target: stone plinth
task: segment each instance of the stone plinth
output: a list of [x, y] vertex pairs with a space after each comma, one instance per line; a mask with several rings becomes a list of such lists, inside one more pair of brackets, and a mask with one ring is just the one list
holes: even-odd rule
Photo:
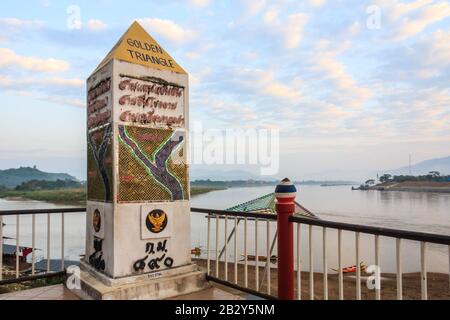
[[70, 290], [82, 299], [107, 300], [156, 300], [179, 296], [203, 290], [210, 287], [210, 284], [206, 281], [204, 272], [200, 271], [198, 267], [194, 264], [187, 265], [158, 272], [151, 273], [115, 279], [110, 278], [98, 272], [87, 263], [81, 262], [80, 282], [81, 286], [81, 290]]

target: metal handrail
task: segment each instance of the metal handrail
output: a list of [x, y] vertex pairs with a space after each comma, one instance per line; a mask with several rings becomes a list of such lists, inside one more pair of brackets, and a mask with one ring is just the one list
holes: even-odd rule
[[209, 281], [212, 281], [225, 286], [244, 292], [267, 300], [277, 300], [279, 299], [275, 296], [268, 294], [266, 294], [260, 291], [254, 290], [250, 288], [240, 286], [233, 283], [207, 274], [205, 278]]
[[[277, 214], [223, 210], [193, 207], [190, 212], [205, 213], [208, 220], [207, 253], [207, 276], [209, 280], [240, 289], [246, 292], [270, 299], [274, 298], [270, 293], [270, 261], [276, 235], [270, 247], [270, 224], [277, 220]], [[421, 298], [427, 300], [426, 242], [448, 246], [450, 260], [450, 235], [435, 234], [397, 229], [337, 222], [310, 218], [302, 216], [295, 215], [288, 218], [291, 223], [297, 223], [297, 270], [300, 270], [300, 224], [309, 225], [309, 247], [310, 299], [314, 299], [314, 277], [312, 241], [312, 226], [323, 227], [323, 269], [327, 270], [326, 249], [326, 228], [338, 230], [339, 274], [339, 298], [344, 299], [342, 264], [342, 231], [355, 232], [356, 261], [355, 265], [359, 265], [360, 259], [359, 249], [360, 243], [360, 233], [375, 235], [375, 265], [379, 265], [380, 236], [396, 238], [397, 278], [397, 298], [402, 300], [401, 239], [421, 242]], [[248, 285], [248, 272], [247, 223], [253, 220], [255, 228], [255, 269], [257, 281], [259, 275], [258, 256], [258, 222], [266, 221], [266, 268], [261, 283], [256, 282], [256, 289], [250, 289]], [[0, 221], [2, 216], [17, 216], [17, 225], [19, 225], [19, 215], [36, 215], [42, 214], [47, 215], [49, 219], [51, 213], [62, 214], [62, 235], [64, 231], [64, 213], [86, 212], [86, 208], [74, 208], [37, 209], [25, 210], [0, 210]], [[237, 228], [240, 220], [244, 221], [244, 233], [240, 237], [239, 241], [244, 241], [244, 286], [238, 285], [237, 260]], [[49, 272], [49, 268], [45, 274], [35, 275], [33, 270], [32, 276], [4, 280], [0, 280], [0, 285], [63, 275], [64, 271], [64, 248], [61, 254], [62, 260], [62, 267], [60, 272]], [[235, 276], [233, 282], [228, 281], [228, 259], [226, 249], [232, 239], [234, 243], [234, 272]], [[211, 218], [215, 223], [215, 259], [210, 256], [210, 245], [213, 241], [211, 233]], [[360, 272], [359, 267], [356, 276], [356, 298], [361, 300]], [[218, 239], [220, 224], [224, 230], [224, 248], [220, 251]], [[221, 261], [222, 252], [225, 252], [224, 265], [224, 279], [219, 278], [219, 265]], [[301, 272], [297, 272], [297, 298], [301, 297], [301, 285], [300, 278]], [[328, 299], [328, 280], [324, 282], [324, 299]], [[47, 241], [50, 242], [50, 220], [47, 221]], [[266, 293], [261, 292], [262, 282], [267, 278]], [[232, 233], [228, 235], [227, 225], [231, 222], [234, 226]], [[215, 260], [215, 277], [211, 271], [211, 260]], [[376, 299], [381, 299], [381, 289], [376, 289]], [[16, 233], [18, 236], [20, 230], [16, 228]], [[326, 270], [323, 276], [327, 279], [327, 275]], [[16, 265], [16, 275], [18, 275], [18, 270]], [[33, 254], [35, 245], [33, 240]], [[48, 255], [48, 263], [51, 257]], [[17, 236], [17, 246], [19, 245]]]
[[79, 208], [67, 208], [45, 209], [37, 209], [15, 210], [0, 210], [0, 216], [22, 215], [41, 214], [62, 213], [66, 213], [85, 212], [87, 208], [83, 208], [81, 207]]
[[30, 276], [26, 276], [18, 278], [14, 278], [2, 280], [0, 280], [0, 286], [2, 285], [15, 284], [24, 282], [28, 282], [38, 280], [65, 276], [67, 273], [65, 269], [64, 271], [45, 273], [46, 274], [41, 274]]
[[212, 215], [221, 216], [233, 216], [235, 217], [254, 218], [272, 220], [277, 220], [277, 218], [276, 214], [259, 213], [249, 212], [236, 211], [222, 210], [213, 209], [201, 208], [191, 208], [191, 212], [203, 213]]
[[[310, 219], [310, 218], [298, 216], [292, 216], [288, 219], [293, 222], [329, 228], [370, 234], [417, 241], [421, 241], [446, 245], [450, 245], [450, 236], [446, 235], [428, 233], [381, 227], [362, 225], [338, 222], [323, 220]], [[276, 220], [277, 218], [276, 214], [270, 214], [232, 211], [202, 208], [191, 208], [191, 212], [203, 213], [213, 215], [231, 216], [240, 217], [256, 218], [272, 220]]]
[[[64, 232], [65, 222], [64, 215], [67, 213], [81, 213], [86, 212], [86, 208], [82, 207], [76, 208], [63, 208], [41, 209], [11, 210], [0, 210], [0, 281], [0, 285], [10, 284], [36, 280], [59, 276], [65, 275], [64, 258], [65, 237]], [[16, 239], [15, 266], [15, 278], [11, 279], [3, 279], [3, 216], [16, 216]], [[31, 247], [32, 249], [31, 276], [23, 276], [19, 268], [20, 240], [20, 217], [25, 215], [32, 216], [32, 243]], [[35, 226], [36, 222], [35, 217], [37, 215], [47, 215], [47, 270], [42, 274], [36, 274], [36, 252], [35, 241], [36, 235]], [[52, 214], [57, 214], [61, 215], [61, 271], [50, 271], [50, 265], [51, 257], [50, 253], [51, 243], [51, 218]]]
[[379, 227], [345, 223], [322, 220], [315, 220], [297, 216], [291, 216], [288, 221], [299, 223], [329, 228], [363, 233], [396, 238], [440, 244], [446, 245], [450, 245], [450, 236], [437, 234], [427, 233], [412, 231]]
[[[427, 243], [442, 245], [448, 246], [450, 260], [450, 235], [445, 235], [420, 232], [397, 229], [330, 221], [295, 215], [288, 218], [291, 223], [297, 223], [297, 251], [296, 255], [297, 267], [297, 299], [301, 299], [301, 275], [300, 266], [301, 262], [300, 253], [300, 224], [309, 225], [309, 260], [309, 299], [313, 300], [315, 296], [314, 290], [313, 235], [313, 226], [321, 227], [323, 235], [323, 260], [324, 278], [323, 287], [324, 292], [323, 299], [328, 300], [328, 288], [326, 232], [327, 228], [338, 230], [338, 259], [339, 299], [344, 301], [344, 279], [342, 262], [342, 243], [343, 231], [355, 232], [355, 265], [359, 266], [361, 262], [360, 251], [360, 240], [361, 234], [375, 235], [374, 242], [375, 266], [380, 266], [380, 237], [396, 238], [396, 255], [397, 273], [396, 277], [397, 287], [397, 299], [403, 299], [402, 278], [401, 243], [402, 239], [420, 242], [420, 261], [421, 274], [420, 278], [421, 298], [425, 300], [428, 298], [426, 257], [427, 253]], [[248, 252], [247, 243], [247, 221], [254, 220], [255, 234], [255, 278], [257, 283], [259, 270], [258, 265], [258, 221], [266, 220], [267, 224], [277, 221], [277, 214], [271, 214], [251, 212], [237, 212], [233, 211], [201, 208], [191, 208], [192, 212], [205, 213], [208, 220], [207, 261], [207, 276], [213, 281], [220, 281], [225, 285], [232, 285], [245, 291], [249, 289], [247, 275], [248, 271], [247, 256]], [[222, 252], [226, 252], [226, 247], [231, 240], [236, 241], [236, 232], [237, 224], [241, 220], [245, 221], [243, 234], [244, 248], [244, 263], [243, 286], [239, 285], [236, 276], [233, 284], [227, 281], [228, 270], [228, 262], [226, 257], [222, 262]], [[266, 252], [266, 267], [265, 272], [270, 271], [270, 264], [269, 260], [272, 254], [269, 239], [270, 227], [268, 224], [267, 229]], [[356, 299], [360, 300], [362, 296], [361, 291], [361, 269], [357, 268], [355, 281]], [[215, 258], [209, 255], [211, 237], [211, 220], [215, 221]], [[381, 271], [376, 271], [375, 299], [381, 300]], [[234, 217], [236, 225], [231, 234], [227, 235], [227, 220], [229, 216]], [[224, 228], [224, 248], [220, 252], [218, 247], [219, 231]], [[267, 298], [271, 298], [270, 293], [270, 274], [267, 278], [266, 292]], [[219, 278], [219, 263], [224, 263], [224, 279]], [[256, 284], [255, 292], [261, 292], [262, 282]], [[215, 262], [215, 273], [211, 272], [211, 260]], [[237, 270], [236, 261], [236, 248], [235, 252], [235, 274]], [[221, 219], [223, 227], [218, 228]], [[267, 272], [262, 279], [263, 282], [267, 276]]]

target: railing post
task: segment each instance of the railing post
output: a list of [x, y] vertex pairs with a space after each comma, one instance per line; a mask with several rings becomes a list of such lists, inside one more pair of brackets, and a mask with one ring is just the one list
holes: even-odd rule
[[275, 190], [278, 233], [278, 298], [286, 300], [294, 300], [294, 265], [293, 230], [292, 222], [289, 221], [289, 217], [293, 215], [295, 211], [295, 205], [294, 201], [296, 196], [296, 189], [293, 183], [289, 179], [285, 178], [277, 186]]
[[3, 278], [3, 217], [4, 216], [0, 215], [0, 280], [4, 279]]

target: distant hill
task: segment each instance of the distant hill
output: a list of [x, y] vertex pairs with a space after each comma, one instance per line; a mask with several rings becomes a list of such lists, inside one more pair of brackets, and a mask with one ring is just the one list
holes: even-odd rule
[[13, 169], [0, 170], [0, 186], [4, 186], [10, 188], [12, 188], [25, 182], [33, 180], [44, 180], [48, 181], [65, 180], [73, 180], [78, 181], [75, 177], [65, 173], [53, 173], [45, 172], [40, 170], [35, 167], [21, 167], [16, 169], [12, 168]]
[[[424, 175], [432, 171], [439, 171], [441, 175], [446, 175], [450, 174], [450, 156], [442, 158], [436, 158], [420, 162], [411, 166], [411, 175]], [[405, 166], [397, 169], [391, 170], [386, 170], [386, 174], [387, 173], [394, 175], [409, 175], [409, 166]]]
[[191, 181], [198, 180], [207, 180], [224, 181], [247, 180], [266, 180], [262, 177], [260, 177], [247, 171], [238, 169], [232, 170], [228, 170], [224, 169], [203, 167], [194, 164], [191, 168], [190, 177]]

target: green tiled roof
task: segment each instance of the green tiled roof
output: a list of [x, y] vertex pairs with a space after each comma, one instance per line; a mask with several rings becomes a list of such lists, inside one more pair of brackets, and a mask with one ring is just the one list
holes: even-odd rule
[[[275, 214], [275, 194], [273, 193], [268, 194], [241, 204], [236, 205], [227, 209], [228, 211], [243, 212], [251, 212], [262, 213]], [[296, 202], [296, 208], [295, 215], [299, 215], [312, 218], [318, 218], [317, 216]]]

